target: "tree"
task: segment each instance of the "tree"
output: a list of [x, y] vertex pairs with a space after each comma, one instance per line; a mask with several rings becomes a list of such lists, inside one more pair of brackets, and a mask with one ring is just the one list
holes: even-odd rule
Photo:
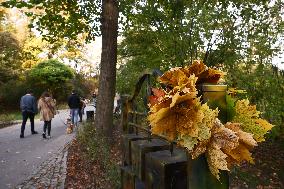
[[97, 104], [97, 108], [95, 122], [96, 126], [103, 128], [107, 131], [112, 125], [113, 112], [113, 107], [115, 92], [116, 69], [117, 55], [117, 46], [118, 24], [118, 2], [115, 0], [102, 0], [102, 18], [101, 23], [102, 29], [101, 27], [102, 35], [102, 45], [101, 64], [99, 82], [99, 91]]
[[138, 73], [143, 69], [156, 67], [164, 71], [169, 69], [170, 67], [181, 66], [191, 63], [193, 59], [200, 59], [205, 61], [208, 66], [215, 66], [227, 72], [228, 84], [235, 87], [247, 89], [248, 93], [247, 96], [265, 112], [263, 116], [269, 117], [274, 124], [281, 125], [281, 117], [282, 107], [280, 98], [283, 96], [282, 91], [271, 87], [274, 86], [283, 87], [283, 77], [280, 73], [276, 74], [271, 64], [271, 60], [273, 56], [279, 53], [282, 43], [280, 42], [283, 37], [283, 8], [284, 4], [282, 0], [270, 1], [251, 1], [253, 0], [243, 1], [234, 0], [230, 1], [187, 1], [183, 0], [171, 1], [156, 1], [150, 0], [146, 1], [138, 0], [126, 5], [125, 11], [126, 19], [126, 28], [124, 31], [125, 38], [119, 47], [119, 57], [123, 62], [118, 73], [118, 88], [121, 92], [130, 90], [121, 83], [133, 83], [134, 78], [137, 78]]
[[112, 126], [112, 119], [113, 99], [115, 91], [115, 84], [116, 74], [115, 76], [117, 49], [116, 51], [118, 20], [118, 3], [116, 0], [90, 1], [80, 0], [82, 1], [70, 0], [55, 0], [21, 1], [8, 0], [2, 5], [9, 7], [15, 6], [19, 8], [27, 7], [27, 8], [40, 10], [35, 13], [31, 11], [27, 11], [27, 15], [31, 16], [34, 23], [31, 27], [35, 27], [41, 32], [43, 37], [48, 41], [53, 43], [61, 39], [66, 38], [76, 40], [79, 34], [83, 34], [87, 35], [87, 40], [94, 40], [94, 37], [100, 34], [99, 22], [101, 23], [102, 39], [102, 45], [101, 68], [100, 75], [97, 113], [96, 120], [96, 126], [105, 128]]
[[28, 73], [28, 78], [31, 82], [41, 86], [47, 90], [54, 91], [58, 90], [58, 88], [62, 88], [67, 82], [68, 81], [74, 77], [74, 71], [70, 68], [62, 63], [54, 59], [49, 59], [51, 60], [44, 61], [33, 67]]
[[21, 49], [19, 42], [15, 37], [14, 35], [9, 32], [0, 32], [0, 80], [0, 84], [8, 81], [8, 80], [17, 78], [18, 74], [20, 70], [21, 64], [19, 57], [20, 57]]

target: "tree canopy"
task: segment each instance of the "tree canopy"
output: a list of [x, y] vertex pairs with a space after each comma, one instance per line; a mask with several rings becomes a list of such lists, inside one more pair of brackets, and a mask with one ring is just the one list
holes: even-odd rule
[[74, 77], [74, 71], [70, 68], [57, 60], [51, 59], [49, 59], [49, 60], [41, 62], [31, 69], [29, 73], [29, 77], [33, 82], [38, 83], [38, 82], [42, 85], [46, 87], [46, 89], [54, 89], [59, 87]]

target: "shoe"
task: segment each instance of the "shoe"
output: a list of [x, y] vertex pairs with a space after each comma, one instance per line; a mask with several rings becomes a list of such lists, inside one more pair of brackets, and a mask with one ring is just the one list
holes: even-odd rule
[[44, 133], [43, 132], [42, 136], [45, 140], [46, 138], [46, 134]]
[[49, 139], [52, 137], [49, 135], [46, 137]]
[[32, 131], [31, 135], [32, 134], [33, 135], [34, 134], [38, 134], [38, 132], [36, 131]]
[[24, 138], [24, 134], [20, 134], [20, 138]]

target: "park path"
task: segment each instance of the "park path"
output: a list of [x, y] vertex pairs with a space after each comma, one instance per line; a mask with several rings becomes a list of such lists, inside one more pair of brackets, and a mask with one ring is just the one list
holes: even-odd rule
[[[61, 110], [60, 112], [52, 121], [51, 139], [42, 139], [41, 132], [42, 134], [42, 127], [43, 123], [39, 120], [35, 120], [35, 130], [40, 133], [36, 135], [31, 135], [30, 126], [29, 122], [27, 122], [25, 133], [25, 138], [21, 139], [19, 138], [20, 132], [20, 124], [15, 125], [1, 129], [0, 130], [0, 189], [13, 188], [46, 188], [52, 186], [51, 188], [63, 188], [66, 171], [66, 161], [68, 145], [74, 137], [74, 134], [66, 134], [66, 126], [63, 124], [68, 116], [68, 110]], [[89, 105], [86, 109], [93, 109]]]

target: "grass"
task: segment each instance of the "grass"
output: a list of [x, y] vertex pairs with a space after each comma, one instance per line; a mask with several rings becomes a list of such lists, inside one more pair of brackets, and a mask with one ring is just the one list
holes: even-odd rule
[[[9, 111], [4, 113], [2, 113], [4, 112], [0, 113], [0, 128], [3, 128], [11, 125], [15, 123], [16, 122], [21, 122], [22, 118], [22, 115], [20, 111]], [[39, 114], [36, 114], [35, 119], [39, 119]]]
[[112, 160], [113, 153], [111, 150], [111, 146], [104, 135], [97, 129], [96, 129], [94, 125], [90, 123], [86, 123], [81, 126], [81, 128], [78, 133], [78, 139], [81, 144], [86, 148], [88, 157], [93, 161], [99, 163], [104, 170], [104, 180], [106, 180], [108, 184], [110, 184], [112, 189], [113, 188], [120, 188], [120, 170], [118, 165]]
[[15, 110], [14, 112], [2, 113], [0, 115], [0, 121], [3, 122], [10, 122], [18, 120], [21, 120], [22, 118], [21, 112], [19, 111], [16, 112]]

